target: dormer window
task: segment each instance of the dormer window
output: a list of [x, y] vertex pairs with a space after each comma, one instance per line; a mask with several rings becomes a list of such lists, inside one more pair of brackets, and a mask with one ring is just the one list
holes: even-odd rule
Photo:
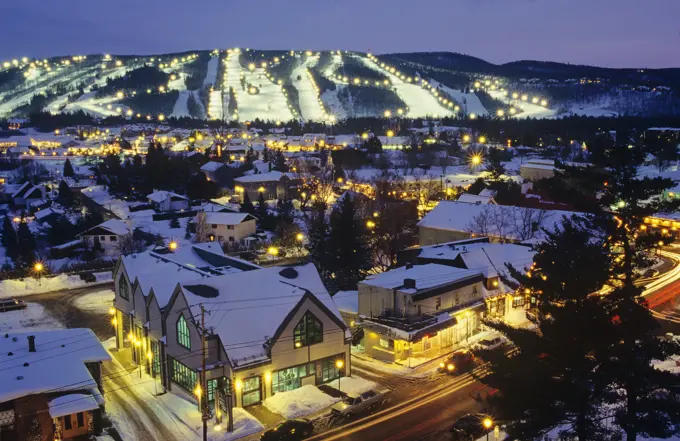
[[294, 345], [296, 349], [304, 346], [309, 346], [323, 342], [323, 324], [308, 310], [294, 329]]

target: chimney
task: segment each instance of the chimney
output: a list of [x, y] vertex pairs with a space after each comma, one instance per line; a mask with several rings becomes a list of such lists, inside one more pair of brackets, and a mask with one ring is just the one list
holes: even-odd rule
[[407, 262], [406, 265], [406, 270], [412, 269], [413, 268], [413, 264], [411, 262]]
[[416, 289], [416, 280], [414, 279], [409, 278], [405, 278], [403, 284], [405, 289]]
[[35, 340], [35, 336], [33, 335], [29, 335], [28, 337], [27, 335], [29, 350], [29, 352], [36, 352]]

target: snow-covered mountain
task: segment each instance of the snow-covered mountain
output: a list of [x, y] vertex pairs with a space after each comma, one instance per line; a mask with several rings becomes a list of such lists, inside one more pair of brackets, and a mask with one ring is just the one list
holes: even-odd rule
[[285, 121], [293, 119], [333, 122], [349, 117], [393, 116], [398, 117], [437, 117], [552, 118], [571, 115], [604, 116], [629, 115], [680, 115], [680, 69], [613, 69], [553, 63], [526, 61], [495, 65], [473, 57], [451, 53], [419, 53], [379, 55], [342, 51], [266, 51], [235, 48], [231, 49], [145, 56], [96, 55], [59, 57], [41, 60], [21, 59], [0, 62], [0, 118], [23, 116], [40, 111], [55, 113], [82, 112], [98, 117], [119, 116], [135, 119], [193, 118], [249, 121], [256, 119]]

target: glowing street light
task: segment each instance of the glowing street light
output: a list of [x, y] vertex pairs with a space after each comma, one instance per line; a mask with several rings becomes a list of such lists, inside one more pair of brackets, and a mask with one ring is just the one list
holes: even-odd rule
[[481, 165], [482, 161], [482, 156], [479, 154], [475, 154], [470, 157], [470, 164], [473, 166], [477, 166]]
[[177, 250], [178, 246], [178, 243], [175, 241], [171, 241], [168, 246], [171, 251], [173, 251]]
[[486, 143], [486, 138], [485, 136], [481, 136], [478, 138], [478, 142], [482, 144]]
[[269, 247], [267, 251], [271, 256], [276, 256], [280, 253], [279, 252], [278, 248], [274, 247]]
[[342, 369], [344, 365], [344, 361], [342, 359], [338, 359], [335, 364], [336, 369], [338, 369], [338, 390], [341, 390], [340, 386], [341, 370]]
[[384, 115], [385, 118], [390, 118], [392, 114], [390, 110], [385, 110]]
[[302, 233], [298, 233], [296, 236], [296, 240], [299, 242], [302, 242], [304, 239], [304, 235]]
[[386, 136], [388, 137], [392, 137], [394, 136], [394, 132], [393, 130], [389, 130], [386, 132]]
[[497, 116], [499, 117], [503, 117], [505, 114], [504, 110], [500, 109], [497, 112]]

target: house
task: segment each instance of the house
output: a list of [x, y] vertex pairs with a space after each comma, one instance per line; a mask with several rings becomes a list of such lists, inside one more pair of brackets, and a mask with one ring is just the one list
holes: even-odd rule
[[7, 440], [56, 439], [60, 440], [83, 439], [102, 434], [103, 425], [104, 401], [102, 385], [101, 362], [112, 360], [109, 354], [90, 329], [73, 328], [54, 330], [26, 330], [4, 333], [0, 340], [0, 351], [6, 359], [0, 372], [0, 437]]
[[234, 179], [235, 187], [235, 191], [243, 198], [247, 193], [251, 201], [255, 201], [259, 199], [260, 193], [262, 193], [265, 200], [278, 199], [289, 199], [289, 190], [291, 179], [288, 174], [277, 171], [269, 171], [271, 172], [247, 175], [240, 177]]
[[221, 168], [225, 167], [224, 163], [211, 161], [202, 166], [200, 169], [206, 176], [208, 180], [213, 181], [217, 181], [218, 176], [218, 172]]
[[[309, 384], [322, 384], [349, 374], [349, 332], [313, 265], [261, 268], [246, 262], [220, 255], [221, 249], [210, 242], [165, 252], [147, 252], [120, 258], [114, 270], [116, 342], [121, 351], [131, 351], [133, 361], [143, 363], [144, 368], [154, 376], [160, 376], [163, 386], [168, 390], [179, 388], [193, 394], [197, 384], [201, 365], [201, 320], [205, 321], [207, 352], [207, 399], [210, 404], [225, 403], [233, 390], [232, 406], [243, 407], [253, 405], [278, 392], [290, 390]], [[137, 347], [150, 348], [150, 357], [145, 357]], [[336, 367], [338, 360], [344, 361], [347, 373]], [[199, 305], [212, 312], [203, 315]]]
[[475, 204], [496, 204], [496, 203], [492, 196], [486, 195], [487, 196], [481, 195], [476, 195], [467, 193], [463, 193], [458, 199], [457, 201], [460, 202]]
[[178, 211], [189, 210], [190, 202], [186, 196], [182, 196], [172, 192], [162, 190], [160, 191], [156, 191], [148, 195], [147, 197], [149, 201], [156, 210], [161, 212]]
[[507, 206], [491, 204], [475, 204], [456, 201], [440, 201], [437, 206], [425, 215], [417, 225], [419, 230], [419, 244], [423, 246], [443, 243], [466, 239], [476, 236], [484, 236], [496, 241], [529, 242], [539, 240], [544, 236], [543, 229], [552, 230], [557, 222], [564, 216], [568, 217], [580, 213], [558, 210], [546, 210], [513, 206]]
[[205, 217], [205, 224], [208, 236], [212, 242], [216, 240], [220, 243], [229, 242], [234, 242], [238, 243], [245, 238], [256, 233], [256, 218], [250, 214], [244, 213], [214, 212], [205, 212], [197, 214], [195, 221], [196, 223], [202, 215]]
[[127, 237], [132, 235], [133, 231], [130, 225], [124, 221], [116, 219], [110, 219], [80, 234], [81, 237], [89, 244], [93, 246], [95, 250], [99, 249], [105, 254], [110, 256], [120, 254], [121, 250], [121, 242], [125, 241]]
[[48, 223], [52, 221], [59, 216], [63, 215], [65, 211], [52, 207], [47, 208], [39, 210], [34, 213], [34, 217], [36, 221], [43, 224]]
[[40, 200], [44, 199], [45, 195], [44, 188], [34, 185], [28, 181], [25, 181], [11, 196], [11, 200], [15, 207], [27, 207], [30, 201]]
[[384, 150], [401, 150], [411, 145], [410, 137], [404, 136], [378, 136], [378, 138], [381, 143]]
[[527, 163], [520, 165], [520, 177], [525, 180], [532, 181], [553, 177], [555, 174], [555, 165], [553, 160], [530, 159]]
[[496, 288], [487, 289], [483, 272], [436, 264], [414, 265], [403, 266], [368, 278], [358, 284], [358, 311], [364, 330], [363, 345], [367, 355], [384, 361], [407, 363], [410, 358], [432, 358], [452, 351], [455, 346], [464, 342], [481, 331], [481, 319], [486, 311], [484, 298], [496, 294]]

